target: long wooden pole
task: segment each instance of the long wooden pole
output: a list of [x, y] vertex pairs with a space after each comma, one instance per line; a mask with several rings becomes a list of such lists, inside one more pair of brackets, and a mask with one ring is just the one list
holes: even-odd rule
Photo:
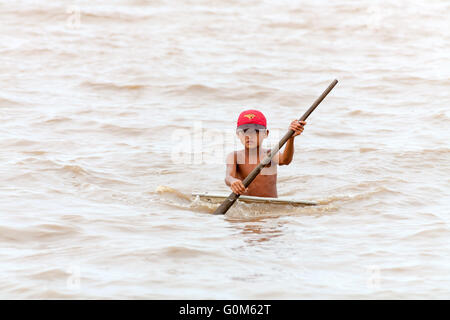
[[[265, 166], [269, 164], [274, 156], [275, 156], [288, 140], [294, 133], [290, 128], [287, 132], [279, 142], [277, 146], [271, 150], [271, 153], [265, 157], [255, 169], [243, 180], [243, 184], [246, 189], [251, 182], [252, 182]], [[305, 121], [309, 116], [335, 86], [338, 82], [338, 80], [334, 80], [328, 87], [321, 95], [303, 115], [298, 121]], [[241, 195], [232, 192], [215, 211], [214, 214], [225, 214], [231, 207], [239, 197]]]

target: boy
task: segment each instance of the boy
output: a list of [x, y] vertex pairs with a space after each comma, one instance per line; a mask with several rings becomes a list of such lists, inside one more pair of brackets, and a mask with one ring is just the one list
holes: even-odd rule
[[283, 153], [280, 152], [273, 157], [272, 161], [269, 165], [262, 169], [260, 173], [246, 189], [242, 182], [245, 178], [265, 157], [271, 151], [261, 147], [264, 139], [268, 136], [269, 132], [266, 128], [267, 124], [265, 116], [260, 112], [256, 110], [246, 110], [241, 113], [238, 119], [236, 133], [241, 142], [245, 146], [243, 150], [231, 152], [227, 157], [227, 165], [225, 182], [235, 194], [263, 197], [277, 197], [277, 165], [287, 165], [292, 161], [294, 150], [294, 137], [299, 135], [303, 132], [306, 122], [295, 120], [292, 121], [289, 128], [293, 130], [294, 134], [286, 143], [285, 148]]

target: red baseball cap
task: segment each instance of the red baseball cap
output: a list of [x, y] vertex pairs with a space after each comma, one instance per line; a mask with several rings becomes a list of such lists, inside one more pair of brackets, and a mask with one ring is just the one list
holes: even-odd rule
[[261, 129], [265, 129], [267, 125], [267, 122], [265, 116], [260, 111], [254, 110], [247, 110], [240, 113], [237, 123], [237, 128], [241, 129], [250, 128]]

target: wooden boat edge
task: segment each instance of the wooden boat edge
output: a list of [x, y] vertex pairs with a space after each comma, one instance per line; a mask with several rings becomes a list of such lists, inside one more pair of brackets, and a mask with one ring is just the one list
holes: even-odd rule
[[[288, 204], [296, 206], [314, 206], [318, 204], [312, 201], [300, 200], [289, 199], [277, 198], [259, 197], [251, 196], [245, 196], [243, 195], [239, 197], [238, 201], [249, 203], [257, 203], [280, 204]], [[210, 199], [207, 201], [214, 203], [219, 203], [225, 200], [229, 196], [225, 195], [204, 193], [192, 193], [193, 198], [197, 196], [203, 200]]]

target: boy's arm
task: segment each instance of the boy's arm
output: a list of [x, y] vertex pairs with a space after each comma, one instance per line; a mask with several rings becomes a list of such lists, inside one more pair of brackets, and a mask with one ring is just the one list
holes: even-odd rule
[[227, 157], [226, 164], [226, 173], [225, 182], [231, 189], [234, 193], [238, 194], [242, 194], [246, 192], [247, 190], [244, 186], [241, 180], [236, 178], [237, 174], [236, 173], [236, 165], [237, 167], [235, 152], [231, 152]]
[[302, 133], [304, 129], [304, 125], [306, 125], [306, 122], [304, 121], [293, 120], [290, 125], [289, 129], [293, 130], [294, 132], [293, 136], [289, 139], [287, 141], [283, 152], [279, 154], [278, 164], [281, 165], [286, 165], [290, 164], [293, 158], [294, 150], [294, 138]]

